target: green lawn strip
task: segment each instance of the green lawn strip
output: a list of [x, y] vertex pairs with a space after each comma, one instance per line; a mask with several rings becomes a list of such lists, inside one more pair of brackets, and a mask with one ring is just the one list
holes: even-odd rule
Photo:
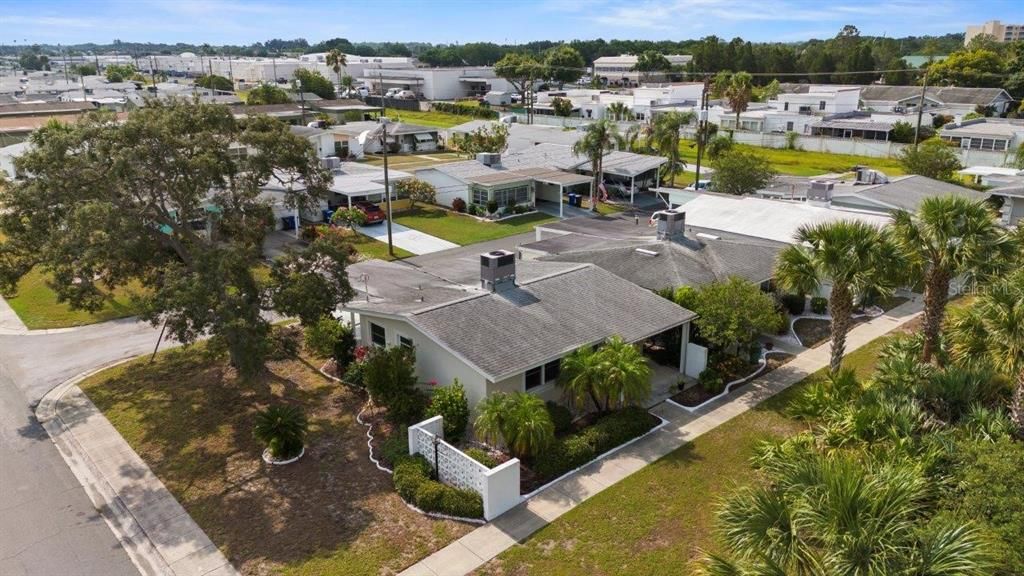
[[460, 115], [435, 111], [414, 111], [395, 109], [385, 109], [385, 116], [392, 120], [423, 126], [441, 128], [448, 128], [465, 123], [474, 119], [474, 117], [465, 115]]
[[394, 222], [463, 246], [532, 231], [538, 225], [554, 221], [558, 218], [541, 213], [529, 214], [497, 222], [483, 222], [472, 217], [430, 207], [432, 208], [419, 208], [396, 217]]
[[[767, 159], [780, 174], [800, 176], [813, 176], [825, 173], [839, 173], [848, 172], [854, 165], [864, 165], [880, 170], [890, 176], [896, 176], [905, 174], [897, 159], [891, 158], [882, 158], [801, 150], [780, 149], [737, 144], [735, 148], [756, 153]], [[696, 162], [696, 145], [691, 141], [682, 141], [680, 145], [681, 156], [689, 165]]]
[[135, 315], [137, 312], [132, 305], [130, 297], [132, 290], [128, 288], [120, 288], [113, 291], [110, 298], [101, 310], [94, 313], [82, 310], [73, 310], [67, 302], [58, 302], [56, 294], [48, 284], [49, 275], [37, 269], [32, 270], [22, 278], [13, 297], [7, 298], [7, 302], [26, 326], [30, 329], [55, 329], [92, 324]]
[[382, 242], [363, 234], [358, 234], [352, 238], [352, 244], [356, 251], [366, 259], [374, 259], [389, 260], [402, 259], [413, 256], [413, 254], [397, 246], [394, 246], [394, 258], [389, 254], [386, 242]]
[[[826, 377], [823, 369], [751, 410], [710, 431], [585, 502], [479, 569], [476, 574], [542, 574], [555, 576], [580, 574], [667, 575], [689, 574], [704, 550], [715, 550], [714, 515], [716, 502], [739, 486], [756, 482], [757, 474], [748, 462], [759, 442], [766, 440], [780, 439], [800, 431], [805, 425], [785, 416], [785, 407], [808, 383]], [[878, 351], [886, 338], [880, 338], [849, 355], [845, 362], [863, 376], [873, 371]]]

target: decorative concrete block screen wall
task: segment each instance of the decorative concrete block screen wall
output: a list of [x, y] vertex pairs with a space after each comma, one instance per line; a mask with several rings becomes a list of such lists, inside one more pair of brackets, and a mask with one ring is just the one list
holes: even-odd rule
[[443, 416], [436, 416], [409, 427], [408, 432], [409, 455], [422, 454], [433, 468], [435, 464], [435, 438], [439, 439], [436, 448], [438, 475], [441, 482], [459, 488], [474, 491], [482, 495], [485, 519], [491, 520], [521, 502], [519, 460], [514, 458], [494, 468], [488, 468], [443, 440]]

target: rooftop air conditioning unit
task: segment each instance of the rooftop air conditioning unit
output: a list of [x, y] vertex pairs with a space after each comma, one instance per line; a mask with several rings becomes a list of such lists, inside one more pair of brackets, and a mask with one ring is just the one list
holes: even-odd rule
[[834, 187], [834, 182], [829, 181], [813, 180], [810, 183], [810, 187], [807, 193], [807, 200], [811, 202], [830, 202], [832, 199]]
[[330, 156], [321, 159], [322, 167], [327, 170], [332, 172], [337, 171], [341, 169], [341, 161], [338, 157]]
[[860, 185], [866, 185], [885, 184], [889, 182], [889, 181], [885, 174], [876, 170], [865, 168], [857, 169], [857, 173], [855, 184]]
[[501, 164], [501, 153], [494, 153], [482, 152], [477, 154], [476, 158], [479, 163], [491, 167], [499, 167]]
[[657, 238], [660, 240], [667, 240], [683, 233], [685, 226], [685, 211], [677, 210], [664, 210], [656, 213], [655, 217], [657, 225]]
[[480, 276], [481, 288], [494, 292], [507, 288], [514, 287], [516, 275], [515, 253], [507, 250], [494, 250], [480, 255]]

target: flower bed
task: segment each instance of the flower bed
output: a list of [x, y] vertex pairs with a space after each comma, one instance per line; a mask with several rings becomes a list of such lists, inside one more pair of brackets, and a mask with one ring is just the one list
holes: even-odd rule
[[645, 434], [660, 423], [659, 419], [640, 407], [628, 407], [595, 418], [592, 424], [579, 428], [573, 427], [575, 431], [556, 438], [554, 444], [540, 454], [523, 463], [521, 481], [521, 493], [529, 493], [570, 471], [585, 465], [599, 456], [627, 442]]
[[[723, 382], [735, 382], [727, 388], [730, 393], [741, 389], [752, 381], [754, 375], [762, 376], [792, 359], [793, 355], [787, 353], [770, 351], [765, 358], [765, 367], [761, 369], [761, 363], [749, 364], [746, 372], [740, 375], [732, 374]], [[716, 390], [706, 388], [698, 384], [682, 390], [670, 398], [672, 402], [688, 408], [693, 408], [701, 405], [718, 396], [723, 394], [725, 388]], [[741, 383], [736, 380], [743, 380]]]

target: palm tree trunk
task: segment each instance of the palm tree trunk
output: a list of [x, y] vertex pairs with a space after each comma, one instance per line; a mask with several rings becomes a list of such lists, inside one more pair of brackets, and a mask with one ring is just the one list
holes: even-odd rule
[[941, 325], [948, 300], [950, 278], [944, 271], [932, 268], [926, 275], [925, 282], [924, 309], [924, 323], [923, 328], [925, 339], [922, 354], [922, 363], [930, 363], [934, 358], [937, 364], [941, 364], [941, 356], [937, 354], [940, 348]]
[[741, 112], [737, 110], [736, 116], [736, 120], [734, 129], [731, 135], [732, 139], [735, 140], [735, 134], [740, 128], [740, 118]]
[[1010, 405], [1011, 418], [1017, 429], [1017, 435], [1024, 439], [1024, 368], [1018, 373], [1016, 387]]
[[[599, 150], [600, 155], [597, 166], [598, 167], [595, 182], [600, 186], [603, 182], [603, 150]], [[599, 192], [599, 187], [595, 187], [595, 194], [591, 205], [591, 209], [594, 213], [598, 211]]]
[[598, 397], [595, 393], [593, 389], [589, 389], [588, 393], [598, 413], [603, 413], [604, 409]]
[[853, 304], [849, 287], [844, 285], [835, 285], [832, 290], [829, 302], [829, 309], [831, 316], [831, 346], [830, 373], [837, 374], [841, 367], [845, 351], [846, 337], [850, 327]]
[[590, 198], [591, 210], [596, 209], [596, 197], [598, 193], [599, 175], [599, 160], [595, 158], [592, 162], [593, 177]]

